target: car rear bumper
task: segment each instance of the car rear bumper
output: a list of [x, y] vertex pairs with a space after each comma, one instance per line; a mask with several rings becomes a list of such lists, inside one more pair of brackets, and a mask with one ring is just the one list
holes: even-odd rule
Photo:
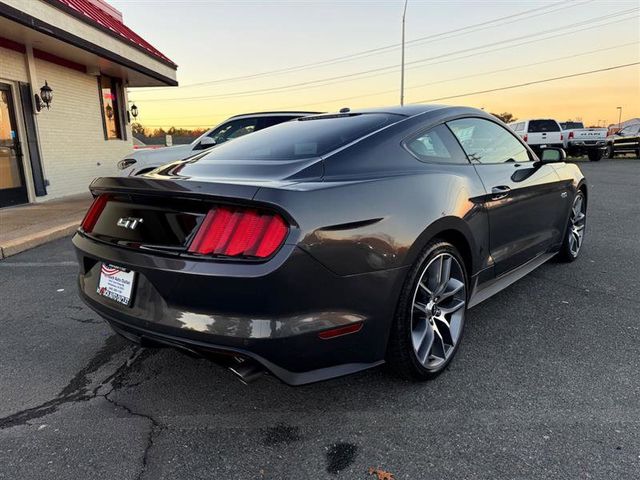
[[602, 149], [606, 147], [606, 143], [604, 140], [598, 141], [583, 141], [577, 140], [579, 141], [572, 141], [568, 142], [567, 147], [570, 148], [593, 149]]
[[[287, 384], [298, 385], [355, 372], [383, 363], [389, 328], [406, 268], [402, 268], [345, 276], [336, 275], [295, 245], [286, 245], [268, 262], [256, 264], [226, 263], [157, 255], [105, 244], [78, 233], [73, 239], [80, 265], [79, 288], [82, 299], [113, 326], [116, 331], [134, 341], [177, 347], [200, 353], [226, 353], [252, 358]], [[124, 306], [97, 294], [101, 262], [111, 263], [135, 271], [136, 275], [131, 306]], [[362, 324], [360, 331], [329, 339], [321, 339], [318, 333], [355, 324]]]
[[541, 142], [543, 143], [535, 144], [529, 144], [530, 148], [534, 149], [535, 150], [539, 150], [543, 148], [564, 148], [564, 147], [563, 143], [549, 143]]

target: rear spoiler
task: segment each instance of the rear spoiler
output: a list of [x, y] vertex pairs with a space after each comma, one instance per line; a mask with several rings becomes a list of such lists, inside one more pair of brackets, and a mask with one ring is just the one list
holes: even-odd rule
[[131, 177], [103, 177], [97, 178], [90, 184], [89, 189], [94, 196], [104, 193], [140, 194], [152, 196], [160, 196], [165, 197], [169, 195], [175, 198], [200, 199], [231, 198], [241, 200], [252, 200], [260, 188], [257, 184], [250, 185], [239, 183], [219, 183], [215, 182], [167, 178], [163, 179], [151, 178], [143, 176], [133, 176]]

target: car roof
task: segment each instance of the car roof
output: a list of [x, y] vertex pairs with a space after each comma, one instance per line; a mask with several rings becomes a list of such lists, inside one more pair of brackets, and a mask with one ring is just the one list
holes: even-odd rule
[[550, 118], [531, 118], [529, 119], [521, 119], [511, 123], [529, 122], [532, 121], [553, 121], [559, 123], [556, 119]]
[[240, 114], [232, 116], [228, 120], [241, 118], [254, 117], [262, 117], [285, 116], [304, 116], [321, 114], [323, 112], [311, 111], [266, 111], [264, 112], [256, 112]]

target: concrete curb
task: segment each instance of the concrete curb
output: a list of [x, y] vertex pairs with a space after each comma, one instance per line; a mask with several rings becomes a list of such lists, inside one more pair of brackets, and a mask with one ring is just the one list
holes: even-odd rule
[[79, 220], [71, 222], [17, 238], [0, 245], [0, 259], [8, 257], [49, 242], [72, 234], [76, 231], [80, 224]]

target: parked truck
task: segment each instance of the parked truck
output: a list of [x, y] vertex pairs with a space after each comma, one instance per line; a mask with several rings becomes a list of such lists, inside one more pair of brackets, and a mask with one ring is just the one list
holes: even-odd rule
[[607, 128], [585, 128], [583, 122], [568, 121], [560, 123], [563, 135], [563, 146], [568, 156], [582, 156], [586, 155], [590, 161], [599, 161], [602, 157], [606, 146]]

